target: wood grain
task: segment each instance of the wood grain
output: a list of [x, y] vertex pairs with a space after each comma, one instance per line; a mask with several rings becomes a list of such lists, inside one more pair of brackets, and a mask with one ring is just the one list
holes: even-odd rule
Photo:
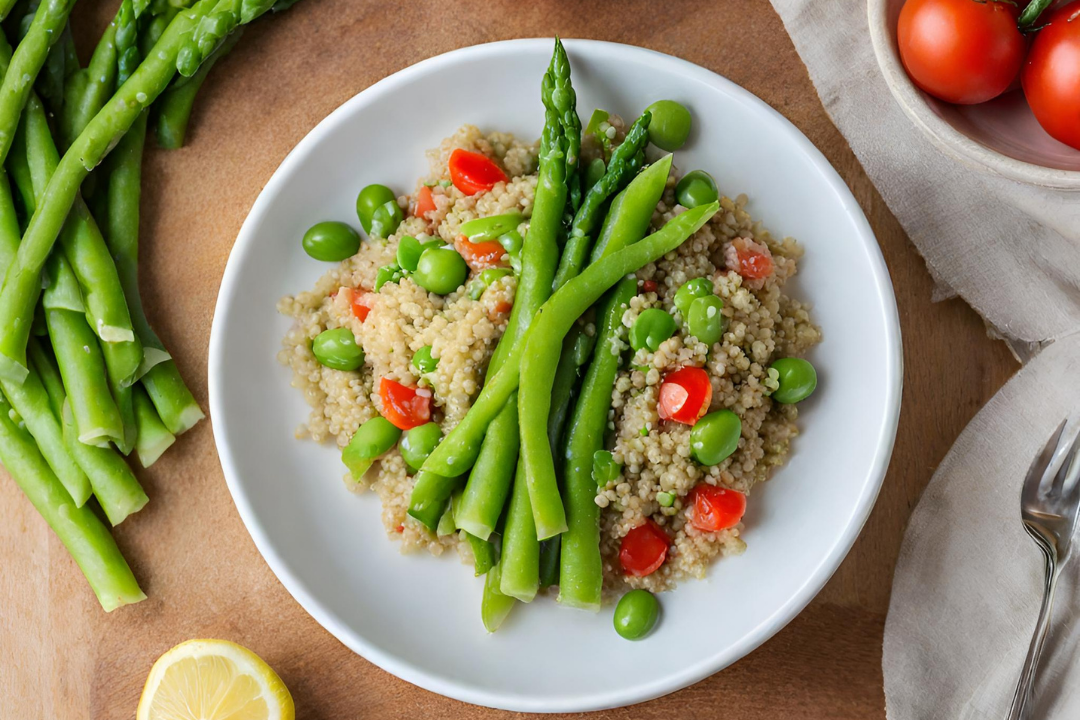
[[[422, 59], [463, 46], [514, 37], [562, 35], [624, 42], [674, 54], [716, 71], [754, 92], [790, 119], [822, 150], [851, 188], [877, 234], [895, 284], [903, 328], [906, 370], [903, 411], [893, 461], [876, 507], [855, 547], [820, 596], [779, 635], [727, 670], [665, 700], [600, 714], [612, 718], [685, 717], [798, 718], [884, 718], [880, 652], [892, 572], [908, 516], [935, 468], [967, 421], [1017, 368], [1004, 346], [987, 338], [981, 319], [959, 301], [931, 304], [932, 281], [914, 249], [826, 115], [780, 21], [765, 0], [670, 0], [666, 3], [474, 0], [453, 3], [419, 0], [401, 8], [368, 0], [308, 0], [282, 16], [257, 24], [211, 75], [197, 105], [187, 149], [149, 154], [143, 219], [142, 282], [148, 312], [205, 408], [208, 337], [215, 298], [231, 244], [258, 192], [291, 147], [331, 110], [372, 82]], [[15, 717], [109, 720], [132, 717], [146, 673], [156, 656], [179, 641], [200, 636], [229, 638], [253, 648], [275, 667], [292, 690], [302, 718], [491, 718], [503, 714], [458, 703], [405, 684], [349, 652], [305, 614], [270, 573], [240, 522], [221, 475], [208, 423], [202, 423], [141, 477], [153, 502], [119, 529], [116, 536], [151, 599], [141, 604], [104, 616], [65, 552], [8, 477], [0, 475], [0, 649], [0, 695]], [[114, 1], [83, 0], [72, 21], [84, 56], [114, 10]], [[862, 13], [861, 0], [845, 0]]]

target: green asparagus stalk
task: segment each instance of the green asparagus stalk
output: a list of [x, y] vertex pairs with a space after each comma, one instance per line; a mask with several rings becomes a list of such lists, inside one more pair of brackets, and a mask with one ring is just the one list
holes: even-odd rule
[[534, 599], [539, 587], [539, 568], [540, 546], [534, 521], [529, 491], [521, 466], [523, 461], [519, 458], [502, 540], [500, 589], [503, 594], [527, 603]]
[[38, 95], [44, 102], [52, 114], [57, 115], [61, 112], [64, 100], [65, 85], [68, 77], [75, 68], [68, 67], [68, 59], [74, 56], [74, 45], [69, 24], [63, 30], [60, 40], [52, 46], [36, 83]]
[[138, 385], [131, 388], [134, 392], [134, 405], [138, 428], [137, 440], [135, 449], [140, 463], [144, 468], [148, 468], [156, 462], [160, 457], [175, 441], [175, 436], [165, 427], [144, 388]]
[[157, 103], [158, 111], [156, 132], [158, 145], [166, 149], [178, 149], [184, 145], [188, 125], [196, 96], [210, 71], [217, 61], [231, 50], [238, 41], [242, 33], [241, 28], [229, 35], [186, 82], [172, 87], [163, 94]]
[[11, 408], [4, 399], [0, 399], [0, 460], [34, 506], [67, 549], [82, 571], [105, 611], [109, 612], [121, 606], [145, 600], [145, 596], [107, 529], [89, 507], [77, 507], [42, 456], [29, 433], [17, 427], [10, 417]]
[[580, 154], [582, 126], [576, 110], [576, 93], [570, 81], [570, 69], [569, 60], [560, 39], [556, 36], [554, 52], [549, 70], [542, 80], [542, 97], [546, 107], [553, 107], [557, 110], [564, 142], [565, 182], [567, 186], [568, 209], [571, 217], [577, 212], [581, 203], [581, 184], [578, 169]]
[[201, 64], [213, 54], [228, 35], [242, 24], [242, 0], [220, 0], [211, 12], [202, 18], [186, 42], [177, 55], [177, 67], [181, 75], [189, 78], [194, 76]]
[[515, 598], [503, 594], [501, 590], [501, 562], [496, 564], [486, 575], [481, 605], [481, 615], [484, 626], [489, 633], [495, 633], [516, 604]]
[[64, 107], [59, 119], [59, 134], [60, 145], [65, 149], [70, 146], [89, 122], [100, 110], [115, 88], [117, 64], [115, 38], [116, 30], [115, 19], [105, 30], [92, 55], [87, 68], [81, 70], [69, 79], [65, 94]]

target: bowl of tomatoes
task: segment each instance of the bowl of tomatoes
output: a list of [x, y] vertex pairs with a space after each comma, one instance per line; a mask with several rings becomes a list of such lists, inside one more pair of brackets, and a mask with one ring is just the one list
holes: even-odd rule
[[1080, 190], [1080, 0], [1016, 0], [868, 0], [868, 8], [871, 36], [875, 54], [892, 93], [906, 114], [941, 149], [972, 166], [1003, 177], [1041, 187]]

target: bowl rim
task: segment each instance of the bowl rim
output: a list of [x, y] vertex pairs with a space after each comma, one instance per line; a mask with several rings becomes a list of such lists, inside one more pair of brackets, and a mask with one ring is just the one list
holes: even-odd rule
[[1016, 159], [992, 149], [963, 134], [931, 110], [921, 90], [916, 87], [903, 68], [888, 17], [889, 0], [866, 0], [870, 38], [877, 62], [892, 95], [904, 113], [941, 151], [971, 167], [1011, 180], [1035, 186], [1063, 190], [1080, 190], [1080, 172], [1048, 167]]
[[[712, 71], [682, 59], [645, 48], [621, 43], [580, 39], [562, 39], [570, 55], [586, 51], [647, 54], [650, 61], [714, 87], [743, 103], [754, 104], [775, 118], [818, 171], [852, 221], [866, 248], [885, 319], [885, 418], [865, 481], [854, 503], [849, 523], [797, 592], [778, 607], [775, 613], [736, 643], [699, 662], [635, 688], [603, 691], [588, 695], [536, 699], [467, 686], [428, 671], [371, 644], [336, 616], [292, 571], [277, 551], [268, 531], [262, 526], [244, 489], [233, 450], [228, 443], [224, 423], [212, 423], [215, 442], [226, 483], [241, 518], [264, 560], [292, 597], [326, 630], [357, 654], [395, 676], [437, 694], [473, 704], [521, 712], [581, 712], [633, 705], [682, 689], [716, 673], [756, 649], [794, 619], [821, 590], [848, 553], [868, 519], [884, 481], [893, 449], [899, 420], [903, 381], [903, 360], [899, 315], [888, 269], [872, 228], [845, 182], [812, 142], [778, 111], [742, 87]], [[224, 271], [211, 328], [208, 363], [208, 383], [211, 417], [217, 417], [225, 402], [222, 377], [225, 364], [226, 308], [239, 291], [240, 259], [257, 240], [255, 225], [270, 203], [270, 198], [308, 151], [337, 124], [347, 122], [353, 107], [377, 100], [379, 96], [449, 62], [474, 59], [527, 50], [539, 45], [549, 50], [554, 38], [522, 38], [469, 46], [431, 57], [394, 73], [359, 92], [325, 117], [289, 152], [264, 186], [240, 229]]]

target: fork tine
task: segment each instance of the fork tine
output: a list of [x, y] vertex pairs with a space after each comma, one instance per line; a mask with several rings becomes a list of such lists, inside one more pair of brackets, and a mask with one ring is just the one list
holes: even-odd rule
[[1022, 502], [1028, 502], [1045, 495], [1050, 489], [1054, 474], [1048, 471], [1060, 439], [1069, 419], [1065, 419], [1057, 427], [1042, 450], [1032, 461], [1022, 487]]
[[1069, 474], [1076, 451], [1080, 434], [1080, 415], [1073, 415], [1067, 419], [1064, 425], [1050, 463], [1046, 471], [1048, 475], [1052, 475], [1051, 491], [1061, 494], [1067, 492], [1064, 488], [1066, 478]]
[[1062, 491], [1066, 497], [1071, 496], [1080, 484], [1080, 433], [1074, 439], [1067, 455], [1064, 459], [1062, 467], [1059, 473]]

